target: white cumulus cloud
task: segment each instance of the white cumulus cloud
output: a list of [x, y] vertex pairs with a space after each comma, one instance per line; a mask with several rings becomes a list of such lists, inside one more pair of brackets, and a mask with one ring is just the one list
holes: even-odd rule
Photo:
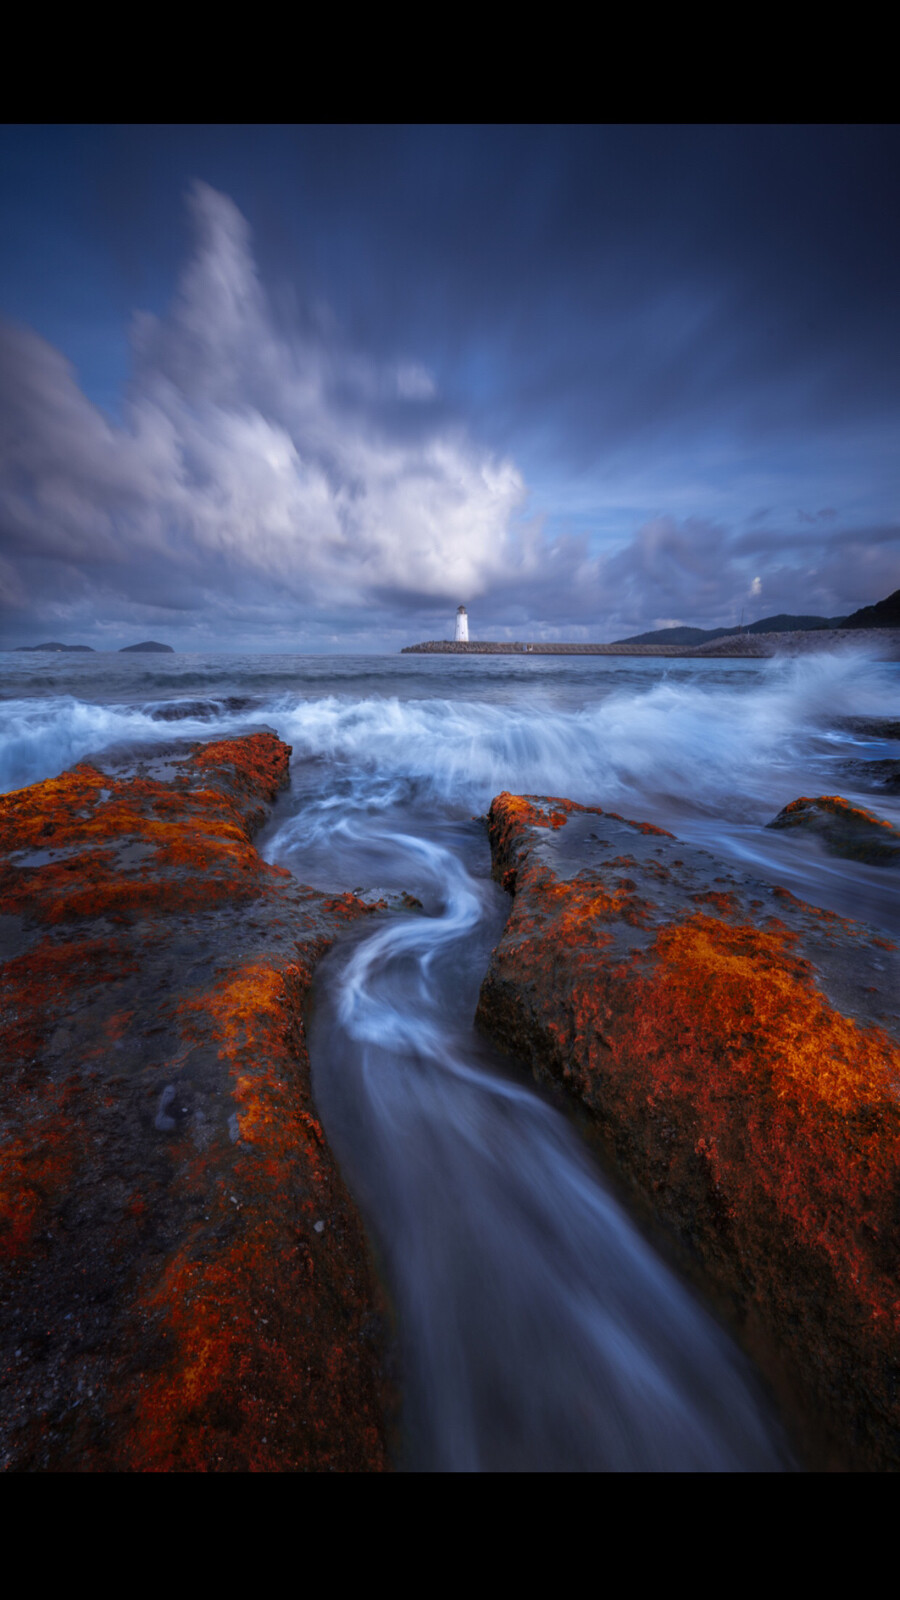
[[475, 597], [500, 577], [507, 562], [521, 561], [508, 526], [526, 491], [518, 468], [480, 448], [460, 426], [427, 415], [436, 387], [425, 367], [404, 359], [384, 368], [333, 341], [286, 334], [276, 326], [254, 262], [247, 222], [229, 198], [198, 182], [189, 197], [197, 242], [165, 318], [136, 315], [133, 328], [134, 370], [120, 424], [113, 424], [85, 397], [65, 357], [28, 329], [0, 329], [0, 515], [11, 562], [65, 563], [133, 599], [140, 599], [148, 567], [235, 596], [244, 581], [320, 604], [352, 606], [381, 591], [425, 597]]

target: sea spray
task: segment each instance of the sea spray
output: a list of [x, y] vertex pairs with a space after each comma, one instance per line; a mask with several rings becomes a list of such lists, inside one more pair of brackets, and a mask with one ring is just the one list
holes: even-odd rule
[[[66, 695], [49, 699], [8, 700], [0, 704], [0, 793], [50, 778], [110, 746], [158, 744], [171, 741], [176, 731], [171, 724], [154, 717], [155, 708], [89, 703]], [[177, 722], [177, 737], [207, 739], [237, 730], [248, 718], [234, 714], [213, 718], [191, 716]]]
[[727, 674], [693, 679], [669, 674], [623, 689], [613, 675], [595, 684], [595, 695], [580, 703], [547, 703], [527, 681], [513, 704], [473, 700], [468, 697], [348, 700], [333, 696], [293, 706], [283, 703], [271, 711], [299, 756], [318, 756], [415, 781], [443, 803], [484, 807], [498, 791], [558, 793], [581, 802], [639, 803], [642, 795], [656, 808], [662, 796], [690, 808], [732, 812], [771, 805], [771, 784], [802, 768], [823, 729], [851, 711], [889, 715], [896, 705], [897, 672], [864, 660], [834, 656], [781, 663], [766, 662], [752, 675]]
[[771, 782], [836, 753], [821, 747], [841, 715], [896, 716], [898, 669], [854, 653], [789, 661], [616, 663], [597, 657], [588, 668], [549, 657], [513, 663], [513, 668], [469, 672], [470, 662], [383, 658], [243, 658], [198, 658], [191, 671], [151, 674], [141, 673], [129, 687], [115, 661], [98, 657], [79, 664], [78, 693], [47, 695], [18, 663], [3, 662], [7, 698], [0, 703], [0, 790], [40, 780], [115, 741], [158, 742], [175, 736], [214, 738], [266, 721], [294, 746], [297, 757], [325, 759], [418, 783], [443, 803], [484, 807], [499, 789], [565, 793], [582, 801], [660, 805], [671, 802], [703, 810], [761, 808], [771, 803]]

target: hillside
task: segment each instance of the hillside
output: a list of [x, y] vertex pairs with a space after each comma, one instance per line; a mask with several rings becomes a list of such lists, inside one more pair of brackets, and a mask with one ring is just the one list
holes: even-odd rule
[[[721, 627], [706, 630], [687, 626], [678, 626], [650, 631], [614, 641], [618, 644], [642, 644], [697, 645], [735, 634], [752, 634], [776, 632], [794, 632], [836, 628], [847, 625], [846, 619], [803, 615], [778, 614], [752, 623], [738, 630], [733, 627]], [[861, 622], [860, 626], [872, 625]]]
[[900, 627], [900, 588], [885, 599], [873, 605], [859, 609], [844, 621], [843, 626], [847, 628], [869, 628]]

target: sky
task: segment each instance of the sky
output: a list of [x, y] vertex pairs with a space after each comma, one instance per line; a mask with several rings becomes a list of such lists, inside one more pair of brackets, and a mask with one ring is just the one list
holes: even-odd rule
[[181, 650], [381, 651], [452, 635], [456, 605], [467, 605], [471, 639], [604, 641], [667, 625], [727, 626], [782, 612], [840, 617], [900, 589], [900, 128], [894, 126], [52, 127], [0, 129], [0, 646], [55, 640], [110, 650], [151, 637]]

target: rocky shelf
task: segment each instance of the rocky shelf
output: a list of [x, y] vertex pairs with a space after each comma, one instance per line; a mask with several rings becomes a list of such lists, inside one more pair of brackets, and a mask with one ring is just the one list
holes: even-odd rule
[[[289, 746], [266, 731], [205, 744], [174, 740], [125, 766], [110, 755], [0, 799], [0, 1461], [9, 1470], [379, 1470], [388, 1465], [397, 1405], [386, 1304], [357, 1211], [329, 1149], [311, 1095], [304, 1017], [315, 965], [344, 928], [382, 908], [369, 897], [321, 894], [260, 859], [252, 839], [288, 778]], [[570, 1099], [645, 1223], [713, 1300], [766, 1372], [813, 1463], [873, 1469], [900, 1468], [900, 1215], [900, 962], [892, 941], [728, 867], [658, 827], [564, 799], [500, 794], [487, 818], [495, 874], [512, 895], [510, 918], [480, 990], [479, 1026]], [[895, 835], [874, 814], [830, 796], [798, 799], [775, 821], [824, 834], [828, 847], [896, 869]]]
[[495, 875], [513, 894], [512, 912], [481, 989], [478, 1022], [497, 1044], [528, 1062], [538, 1079], [560, 1086], [582, 1108], [607, 1161], [651, 1227], [738, 1330], [776, 1390], [813, 1462], [871, 1470], [900, 1467], [900, 1329], [898, 1180], [900, 1176], [900, 966], [895, 944], [862, 925], [804, 904], [787, 891], [735, 871], [655, 826], [556, 798], [503, 794], [493, 801], [488, 820]]
[[175, 745], [126, 772], [93, 762], [0, 799], [0, 994], [0, 1349], [0, 1466], [22, 1470], [377, 1470], [386, 1464], [385, 1426], [392, 1407], [384, 1369], [384, 1305], [360, 1221], [325, 1140], [311, 1097], [303, 1013], [314, 967], [341, 929], [373, 909], [353, 897], [318, 894], [259, 858], [251, 839], [288, 776], [289, 747], [266, 733], [204, 745]]

